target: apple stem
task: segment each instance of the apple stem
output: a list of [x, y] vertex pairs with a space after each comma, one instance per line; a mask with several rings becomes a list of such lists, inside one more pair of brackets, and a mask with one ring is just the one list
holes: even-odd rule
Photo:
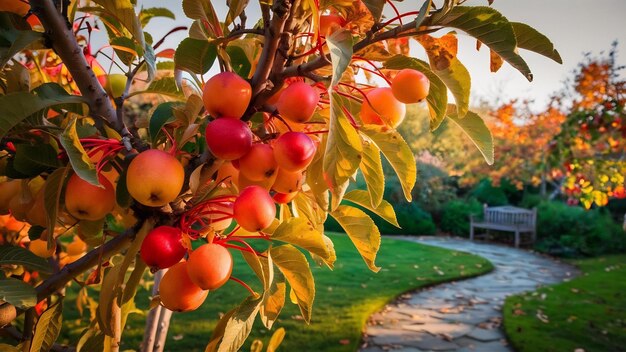
[[244, 247], [239, 246], [227, 243], [222, 243], [225, 241], [218, 241], [215, 243], [219, 243], [219, 244], [224, 246], [225, 247], [236, 249], [242, 251], [248, 252], [260, 257], [266, 257], [266, 255], [257, 252], [250, 248]]
[[395, 5], [393, 3], [391, 0], [386, 0], [386, 1], [392, 8], [396, 15], [396, 16], [400, 22], [400, 25], [404, 25], [403, 24], [401, 17], [402, 19], [402, 16]]
[[241, 285], [253, 295], [253, 296], [256, 295], [256, 292], [255, 292], [244, 282], [243, 281], [232, 276], [229, 279], [240, 284]]
[[161, 128], [162, 131], [166, 136], [172, 145], [169, 150], [168, 153], [173, 156], [175, 156], [177, 147], [177, 145], [176, 141], [172, 136], [167, 130], [165, 127]]
[[404, 13], [397, 16], [388, 20], [388, 21], [382, 24], [381, 27], [382, 28], [386, 27], [395, 21], [399, 20], [400, 21], [400, 25], [402, 25], [402, 18], [405, 17], [415, 15], [419, 15], [419, 11], [412, 11], [410, 12]]

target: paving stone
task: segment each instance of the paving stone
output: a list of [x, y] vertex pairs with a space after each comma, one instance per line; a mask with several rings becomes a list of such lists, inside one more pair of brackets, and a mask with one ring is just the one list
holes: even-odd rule
[[480, 328], [476, 328], [470, 332], [467, 336], [473, 339], [483, 342], [487, 342], [496, 340], [500, 340], [505, 338], [504, 334], [498, 329], [491, 329], [489, 330]]
[[407, 325], [401, 327], [402, 329], [407, 330], [420, 331], [427, 332], [433, 335], [442, 335], [454, 339], [465, 335], [472, 331], [473, 327], [469, 325], [463, 324], [447, 324], [438, 323], [434, 324]]
[[457, 344], [438, 338], [432, 337], [430, 338], [424, 339], [414, 344], [418, 347], [423, 350], [440, 351], [445, 351], [458, 350], [459, 346]]
[[463, 347], [455, 352], [509, 352], [512, 350], [508, 346], [498, 341], [492, 341], [494, 342], [482, 343], [477, 343], [474, 348], [468, 347]]
[[397, 301], [386, 306], [384, 310], [372, 316], [366, 331], [368, 346], [359, 351], [364, 352], [377, 352], [389, 350], [407, 352], [432, 351], [484, 351], [493, 352], [510, 351], [500, 327], [502, 320], [500, 309], [506, 296], [535, 289], [539, 285], [557, 283], [574, 276], [578, 273], [573, 267], [530, 252], [509, 247], [451, 238], [429, 237], [400, 238], [479, 255], [493, 262], [495, 268], [492, 272], [477, 278], [435, 286], [424, 290], [402, 295]]
[[360, 349], [361, 352], [384, 352], [386, 351], [377, 346], [370, 346]]

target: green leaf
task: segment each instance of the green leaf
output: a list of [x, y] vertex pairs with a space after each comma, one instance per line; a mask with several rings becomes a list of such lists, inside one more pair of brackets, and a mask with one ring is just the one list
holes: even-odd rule
[[142, 28], [146, 26], [152, 18], [159, 17], [169, 18], [174, 20], [175, 16], [173, 12], [166, 8], [154, 7], [152, 8], [146, 8], [141, 10], [139, 14], [140, 24], [141, 22]]
[[244, 78], [249, 77], [252, 66], [243, 48], [237, 45], [230, 45], [226, 47], [226, 48], [233, 70], [236, 74]]
[[117, 182], [116, 189], [116, 202], [121, 208], [126, 209], [131, 205], [132, 199], [128, 191], [126, 177], [128, 168], [124, 168], [120, 174]]
[[316, 230], [312, 223], [303, 218], [295, 217], [287, 220], [281, 223], [271, 236], [272, 240], [276, 240], [292, 244], [307, 250], [310, 252], [315, 254], [324, 259], [329, 259], [330, 254], [326, 245], [323, 239], [323, 233]]
[[463, 131], [477, 147], [489, 165], [494, 164], [494, 147], [492, 134], [480, 116], [472, 111], [468, 112], [464, 118], [458, 118], [454, 110], [454, 106], [451, 106], [448, 116], [450, 120], [463, 130]]
[[144, 49], [144, 53], [143, 57], [146, 65], [147, 77], [147, 81], [151, 83], [154, 79], [156, 74], [156, 56], [154, 50], [152, 46], [146, 43]]
[[351, 206], [342, 205], [330, 214], [340, 225], [348, 235], [369, 268], [374, 272], [378, 272], [381, 268], [376, 266], [375, 262], [376, 256], [380, 246], [381, 238], [380, 232], [371, 218], [366, 213], [359, 209]]
[[[43, 33], [33, 31], [29, 30], [16, 30], [11, 28], [12, 33], [14, 31], [16, 35], [11, 40], [11, 45], [8, 47], [0, 47], [0, 68], [3, 68], [10, 60], [13, 57], [21, 51], [27, 48], [35, 42], [43, 42]], [[6, 29], [0, 28], [1, 32], [6, 35]]]
[[190, 38], [185, 38], [179, 45], [176, 50], [174, 61], [177, 68], [186, 71], [197, 74], [204, 74], [211, 68], [217, 56], [217, 47], [209, 41]]
[[158, 138], [164, 125], [175, 121], [174, 110], [173, 112], [174, 107], [178, 106], [182, 106], [182, 104], [177, 102], [166, 102], [158, 105], [154, 111], [149, 121], [149, 133], [153, 146], [157, 144]]
[[310, 269], [309, 264], [305, 256], [294, 246], [288, 244], [271, 248], [270, 253], [274, 262], [286, 279], [294, 293], [302, 315], [307, 324], [310, 322], [313, 302], [315, 295], [315, 285], [313, 276]]
[[134, 39], [139, 45], [139, 47], [143, 49], [145, 45], [145, 40], [141, 24], [139, 18], [136, 14], [131, 0], [92, 0], [96, 3], [104, 8], [108, 14], [114, 18], [128, 30]]
[[369, 193], [364, 190], [355, 189], [351, 191], [344, 196], [344, 200], [349, 201], [365, 208], [371, 211], [382, 218], [386, 221], [395, 226], [401, 228], [397, 221], [396, 216], [394, 209], [390, 203], [384, 200], [377, 206], [373, 208]]
[[[47, 178], [44, 190], [44, 203], [46, 211], [47, 227], [48, 234], [53, 234], [57, 222], [59, 202], [64, 184], [70, 169], [69, 167], [64, 167], [56, 170], [51, 174]], [[48, 241], [47, 245], [49, 249], [53, 247], [54, 236], [48, 236]]]
[[51, 168], [56, 168], [60, 166], [59, 160], [57, 157], [57, 150], [52, 145], [41, 143], [36, 145], [20, 144], [15, 145], [16, 151], [13, 163], [14, 168], [20, 173], [31, 176], [35, 176]]
[[224, 329], [224, 333], [217, 352], [237, 352], [250, 334], [254, 320], [260, 308], [261, 299], [257, 297], [249, 296], [240, 306], [235, 309], [229, 319]]
[[0, 265], [22, 265], [32, 270], [38, 271], [44, 274], [49, 274], [53, 272], [47, 260], [36, 255], [30, 251], [24, 248], [6, 244], [1, 246], [0, 247]]
[[418, 29], [424, 21], [429, 12], [432, 5], [432, 0], [426, 0], [422, 6], [420, 8], [419, 13], [415, 21], [416, 21], [416, 27], [414, 28]]
[[358, 168], [361, 160], [362, 147], [359, 135], [355, 128], [352, 126], [342, 109], [340, 97], [334, 92], [331, 96], [331, 115], [329, 125], [328, 141], [326, 145], [323, 163], [323, 174], [333, 196], [333, 206], [338, 205], [345, 190], [344, 186], [349, 180]]
[[168, 96], [177, 100], [184, 100], [184, 95], [182, 91], [177, 88], [176, 82], [174, 77], [164, 77], [151, 82], [147, 89], [140, 91], [131, 92], [129, 95], [129, 98], [136, 95], [153, 93]]
[[76, 127], [77, 118], [75, 116], [69, 123], [63, 133], [59, 137], [59, 139], [68, 156], [72, 168], [79, 177], [93, 185], [100, 186], [95, 165], [91, 161], [85, 150], [80, 142]]
[[0, 300], [7, 302], [21, 309], [26, 309], [33, 307], [37, 304], [37, 294], [35, 288], [21, 280], [10, 278], [5, 279], [0, 279]]
[[371, 205], [375, 207], [379, 205], [382, 202], [384, 193], [385, 183], [384, 173], [380, 154], [380, 150], [374, 143], [369, 140], [363, 139], [363, 149], [362, 158], [360, 166], [360, 169], [363, 175], [371, 201]]
[[42, 98], [29, 92], [15, 92], [0, 97], [0, 110], [2, 113], [2, 117], [0, 120], [0, 138], [5, 136], [7, 132], [28, 117], [44, 109], [57, 105], [72, 103], [85, 103], [84, 99], [80, 96], [62, 95], [54, 97], [48, 97]]
[[250, 0], [231, 0], [228, 2], [229, 8], [223, 27], [226, 28], [242, 13], [248, 4]]
[[386, 2], [385, 0], [363, 0], [363, 4], [368, 8], [373, 17], [375, 22], [379, 22], [382, 16], [383, 9]]
[[385, 126], [371, 125], [365, 125], [360, 128], [360, 131], [372, 140], [382, 152], [398, 176], [400, 182], [406, 199], [410, 202], [413, 199], [411, 193], [417, 178], [417, 170], [414, 156], [410, 148], [398, 132]]
[[118, 37], [114, 37], [110, 39], [110, 44], [114, 49], [116, 54], [122, 63], [128, 66], [139, 56], [136, 46], [136, 42], [129, 38], [122, 36]]
[[58, 302], [42, 313], [37, 322], [31, 344], [30, 351], [34, 352], [37, 351], [49, 351], [58, 337], [61, 331], [63, 318], [62, 313], [63, 308], [61, 299]]
[[221, 25], [211, 1], [201, 0], [183, 0], [182, 5], [185, 15], [189, 18], [195, 20], [202, 20], [207, 27], [202, 31], [207, 34], [212, 38], [216, 38], [222, 35]]
[[550, 39], [527, 24], [515, 22], [511, 22], [517, 41], [517, 47], [525, 49], [540, 54], [549, 58], [560, 64], [563, 63], [559, 52], [555, 49], [554, 45], [550, 40]]
[[384, 64], [387, 69], [401, 70], [399, 69], [410, 68], [420, 71], [428, 77], [430, 81], [430, 89], [426, 100], [430, 113], [430, 130], [433, 131], [437, 129], [445, 118], [447, 110], [448, 100], [448, 88], [438, 75], [431, 70], [429, 64], [421, 60], [401, 55], [396, 55], [390, 59]]
[[441, 79], [452, 93], [456, 102], [459, 117], [463, 118], [469, 109], [469, 105], [471, 84], [471, 78], [469, 73], [465, 66], [456, 57], [450, 61], [450, 65], [446, 69], [434, 71]]
[[516, 37], [511, 23], [501, 14], [493, 8], [484, 6], [469, 7], [465, 6], [457, 6], [452, 9], [436, 23], [431, 23], [431, 25], [439, 25], [456, 28], [464, 31], [489, 47], [524, 75], [529, 81], [533, 81], [533, 76], [528, 66], [521, 56], [516, 52], [517, 44]]
[[340, 82], [343, 75], [351, 61], [353, 53], [353, 41], [351, 32], [345, 29], [340, 29], [335, 32], [326, 38], [328, 47], [330, 51], [330, 56], [332, 64], [332, 74], [331, 87], [335, 87]]

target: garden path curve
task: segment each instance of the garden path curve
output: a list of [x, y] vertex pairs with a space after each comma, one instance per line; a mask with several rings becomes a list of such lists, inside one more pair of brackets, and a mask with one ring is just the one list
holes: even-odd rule
[[507, 344], [505, 335], [500, 327], [502, 319], [501, 309], [506, 296], [536, 289], [539, 285], [554, 284], [577, 275], [576, 268], [550, 258], [527, 251], [499, 245], [468, 241], [463, 239], [439, 237], [397, 237], [397, 238], [445, 248], [467, 252], [481, 256], [489, 260], [494, 266], [494, 271], [475, 278], [438, 285], [403, 295], [398, 299], [371, 317], [365, 332], [363, 352], [379, 352], [391, 350], [395, 352], [444, 351], [487, 351], [492, 352], [511, 351]]

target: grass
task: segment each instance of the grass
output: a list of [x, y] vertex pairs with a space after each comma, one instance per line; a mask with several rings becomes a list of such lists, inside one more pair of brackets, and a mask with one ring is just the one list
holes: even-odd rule
[[505, 331], [516, 351], [571, 351], [582, 349], [587, 352], [596, 351], [626, 351], [626, 255], [618, 255], [571, 261], [584, 272], [580, 277], [568, 282], [544, 288], [534, 292], [507, 298], [504, 308], [504, 321]]
[[[311, 324], [307, 326], [300, 318], [298, 307], [288, 302], [273, 330], [283, 326], [286, 330], [286, 337], [280, 349], [286, 351], [355, 351], [359, 344], [362, 330], [368, 317], [398, 295], [409, 290], [459, 278], [478, 275], [491, 270], [493, 266], [486, 259], [473, 255], [384, 237], [376, 264], [382, 267], [379, 273], [370, 272], [349, 239], [345, 235], [331, 234], [338, 257], [334, 271], [312, 265], [317, 291]], [[226, 312], [244, 299], [248, 292], [234, 282], [228, 282], [225, 286], [210, 294], [202, 307], [193, 312], [174, 314], [165, 349], [172, 351], [203, 351], [220, 314]], [[73, 302], [77, 291], [70, 289], [66, 301], [64, 330], [60, 339], [66, 342], [75, 342], [82, 328], [87, 325], [88, 314], [81, 320]], [[135, 314], [130, 316], [124, 335], [122, 349], [136, 349], [142, 338], [145, 316]], [[235, 254], [234, 276], [259, 286], [257, 280], [240, 255]], [[257, 319], [251, 336], [267, 342], [273, 331], [267, 331]], [[136, 299], [138, 308], [146, 309], [149, 302], [148, 292], [141, 288]]]

